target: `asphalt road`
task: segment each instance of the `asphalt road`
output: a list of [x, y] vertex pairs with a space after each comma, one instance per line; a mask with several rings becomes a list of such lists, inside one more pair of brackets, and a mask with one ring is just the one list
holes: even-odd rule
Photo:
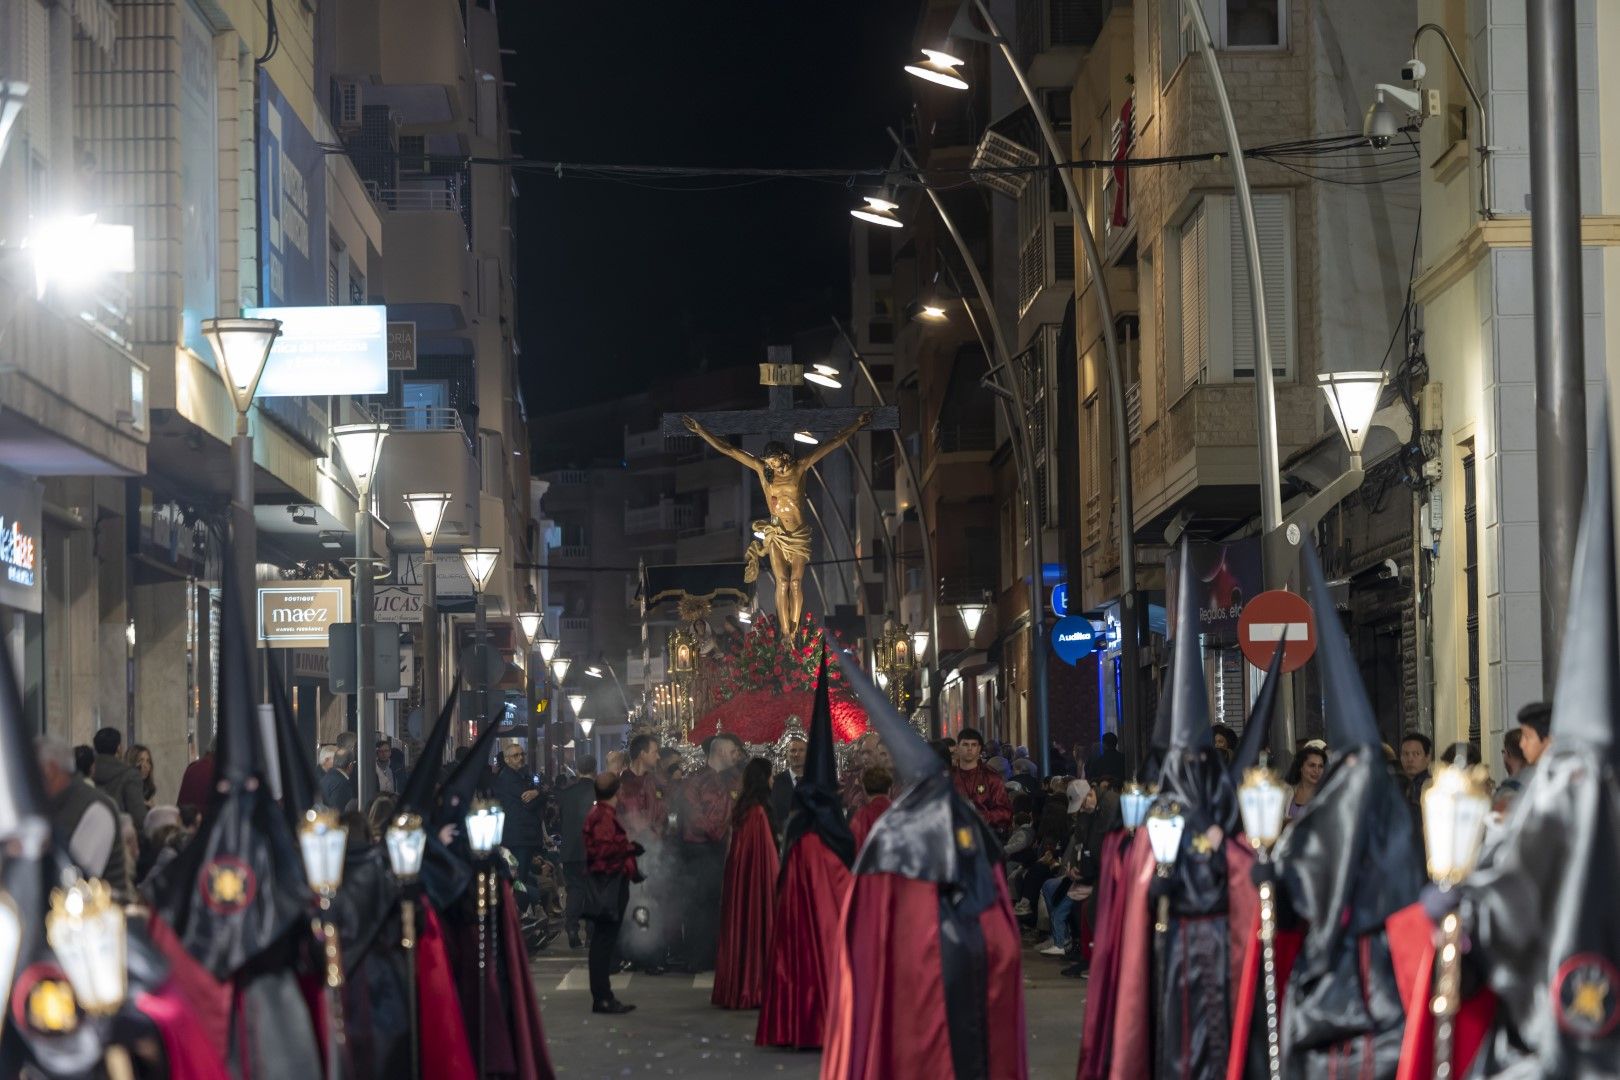
[[[551, 1058], [559, 1076], [589, 1080], [603, 1078], [675, 1076], [816, 1078], [819, 1071], [819, 1053], [757, 1048], [753, 1042], [757, 1011], [737, 1012], [715, 1008], [708, 1002], [713, 977], [671, 973], [657, 977], [636, 973], [614, 976], [615, 993], [638, 1010], [623, 1017], [591, 1014], [584, 950], [571, 951], [562, 937], [535, 956], [531, 965], [539, 995]], [[1031, 1077], [1041, 1080], [1074, 1076], [1086, 982], [1059, 977], [1060, 962], [1025, 950], [1026, 1013]]]

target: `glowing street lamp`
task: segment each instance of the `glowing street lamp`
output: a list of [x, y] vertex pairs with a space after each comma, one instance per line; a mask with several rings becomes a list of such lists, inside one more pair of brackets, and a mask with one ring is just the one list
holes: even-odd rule
[[1145, 787], [1133, 780], [1125, 785], [1120, 796], [1120, 807], [1124, 827], [1132, 833], [1141, 826], [1146, 816], [1147, 811], [1157, 794], [1156, 789]]
[[966, 61], [945, 51], [926, 48], [922, 50], [923, 58], [905, 66], [905, 72], [923, 80], [955, 90], [967, 90], [970, 86], [957, 69]]
[[488, 701], [489, 678], [486, 588], [492, 578], [501, 553], [499, 547], [463, 547], [460, 552], [466, 572], [475, 591], [475, 632], [478, 660], [478, 723], [488, 722], [489, 713]]
[[576, 718], [580, 716], [582, 710], [587, 700], [587, 694], [575, 692], [566, 696], [571, 709]]
[[903, 223], [895, 213], [900, 205], [891, 199], [887, 190], [878, 195], [863, 196], [864, 205], [853, 208], [850, 212], [853, 217], [868, 223], [890, 228], [903, 228]]
[[582, 735], [588, 739], [595, 722], [592, 718], [580, 718], [579, 723]]
[[422, 571], [423, 594], [422, 613], [423, 673], [423, 696], [424, 710], [437, 707], [441, 701], [439, 658], [439, 615], [437, 606], [436, 561], [434, 547], [447, 507], [454, 497], [449, 491], [407, 492], [403, 497], [421, 536], [424, 545]]
[[516, 615], [517, 619], [526, 639], [532, 643], [535, 642], [543, 621], [541, 614], [534, 612], [523, 612]]
[[[1161, 797], [1151, 807], [1145, 820], [1150, 845], [1156, 866], [1156, 876], [1167, 880], [1173, 871], [1179, 852], [1179, 846], [1187, 823], [1180, 804], [1175, 798]], [[1156, 930], [1161, 937], [1169, 932], [1170, 897], [1167, 891], [1158, 898]]]
[[1326, 397], [1338, 429], [1350, 452], [1352, 469], [1360, 467], [1362, 450], [1387, 377], [1383, 371], [1342, 371], [1320, 373], [1317, 377], [1320, 386]]
[[572, 663], [570, 658], [556, 655], [549, 663], [554, 679], [559, 685], [564, 682]]
[[957, 604], [957, 609], [970, 640], [974, 638], [985, 615], [989, 609], [989, 605], [981, 601], [971, 601]]
[[[53, 890], [45, 920], [46, 937], [68, 980], [78, 1006], [100, 1026], [108, 1025], [124, 1003], [128, 992], [127, 929], [124, 909], [113, 900], [109, 886], [99, 879], [79, 880], [66, 887]], [[123, 1045], [109, 1039], [105, 1041], [106, 1074], [114, 1080], [135, 1076], [132, 1061]]]
[[[373, 655], [376, 618], [374, 596], [375, 568], [372, 550], [371, 496], [383, 445], [390, 430], [386, 423], [369, 422], [335, 426], [330, 435], [356, 490], [354, 620], [356, 627], [356, 714], [360, 746], [371, 747], [376, 743], [377, 698], [374, 687]], [[362, 806], [377, 794], [375, 770], [364, 768], [357, 771], [357, 793]]]

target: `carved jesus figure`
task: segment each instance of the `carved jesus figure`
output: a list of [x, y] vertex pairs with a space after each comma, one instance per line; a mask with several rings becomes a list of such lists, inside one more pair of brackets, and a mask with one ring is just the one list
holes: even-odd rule
[[762, 556], [768, 558], [775, 586], [778, 621], [788, 641], [797, 633], [803, 614], [803, 575], [811, 557], [811, 533], [804, 519], [804, 484], [809, 470], [820, 460], [843, 445], [872, 420], [870, 411], [861, 414], [856, 421], [800, 458], [782, 442], [769, 441], [758, 458], [712, 434], [690, 415], [681, 417], [686, 427], [718, 452], [750, 468], [758, 476], [771, 518], [753, 522], [755, 538], [747, 550], [746, 582], [756, 581]]

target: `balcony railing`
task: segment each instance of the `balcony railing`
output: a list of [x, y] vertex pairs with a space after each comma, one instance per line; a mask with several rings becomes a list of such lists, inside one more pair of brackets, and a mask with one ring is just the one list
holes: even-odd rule
[[935, 453], [957, 453], [990, 452], [995, 448], [995, 432], [992, 426], [951, 425], [936, 423], [933, 428], [933, 446]]
[[559, 620], [561, 634], [565, 637], [571, 637], [588, 636], [591, 628], [591, 617], [572, 617], [566, 616]]
[[700, 522], [697, 507], [669, 502], [663, 502], [653, 506], [625, 509], [625, 530], [627, 534], [635, 535], [649, 532], [692, 528]]
[[446, 212], [461, 213], [462, 207], [461, 189], [459, 178], [446, 178], [442, 180], [412, 182], [404, 186], [380, 189], [376, 194], [378, 201], [388, 209], [397, 212]]
[[564, 544], [555, 549], [557, 557], [561, 559], [584, 559], [589, 557], [589, 546], [585, 544]]

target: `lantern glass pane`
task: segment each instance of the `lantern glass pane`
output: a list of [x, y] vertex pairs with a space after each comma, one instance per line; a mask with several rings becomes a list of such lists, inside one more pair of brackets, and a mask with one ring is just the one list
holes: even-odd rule
[[1123, 823], [1126, 828], [1134, 829], [1141, 826], [1153, 797], [1153, 793], [1139, 788], [1132, 790], [1128, 788], [1120, 797], [1120, 803]]
[[1182, 836], [1185, 826], [1185, 818], [1179, 813], [1172, 814], [1156, 814], [1149, 816], [1146, 823], [1150, 844], [1156, 862], [1162, 865], [1173, 865], [1176, 861]]
[[77, 881], [67, 890], [53, 893], [50, 911], [46, 918], [47, 938], [72, 987], [81, 1009], [96, 1015], [109, 1015], [120, 1007], [127, 992], [126, 927], [123, 909], [112, 902], [110, 892], [102, 881]]
[[1423, 796], [1423, 822], [1429, 875], [1435, 882], [1449, 886], [1460, 883], [1473, 869], [1483, 837], [1485, 820], [1490, 810], [1490, 799], [1484, 792], [1461, 781], [1454, 781], [1449, 774], [1463, 770], [1443, 769]]
[[1276, 841], [1283, 825], [1287, 795], [1286, 790], [1273, 774], [1262, 774], [1243, 782], [1238, 791], [1239, 805], [1244, 831], [1252, 845], [1268, 847]]
[[414, 828], [392, 825], [384, 835], [390, 863], [395, 875], [403, 881], [412, 881], [419, 875], [424, 855], [427, 836], [419, 822]]
[[309, 885], [317, 893], [328, 895], [335, 893], [341, 884], [348, 829], [340, 825], [334, 827], [323, 822], [308, 823], [299, 830], [299, 843]]
[[9, 992], [14, 977], [21, 944], [21, 920], [16, 908], [8, 896], [0, 892], [0, 998], [9, 998]]

